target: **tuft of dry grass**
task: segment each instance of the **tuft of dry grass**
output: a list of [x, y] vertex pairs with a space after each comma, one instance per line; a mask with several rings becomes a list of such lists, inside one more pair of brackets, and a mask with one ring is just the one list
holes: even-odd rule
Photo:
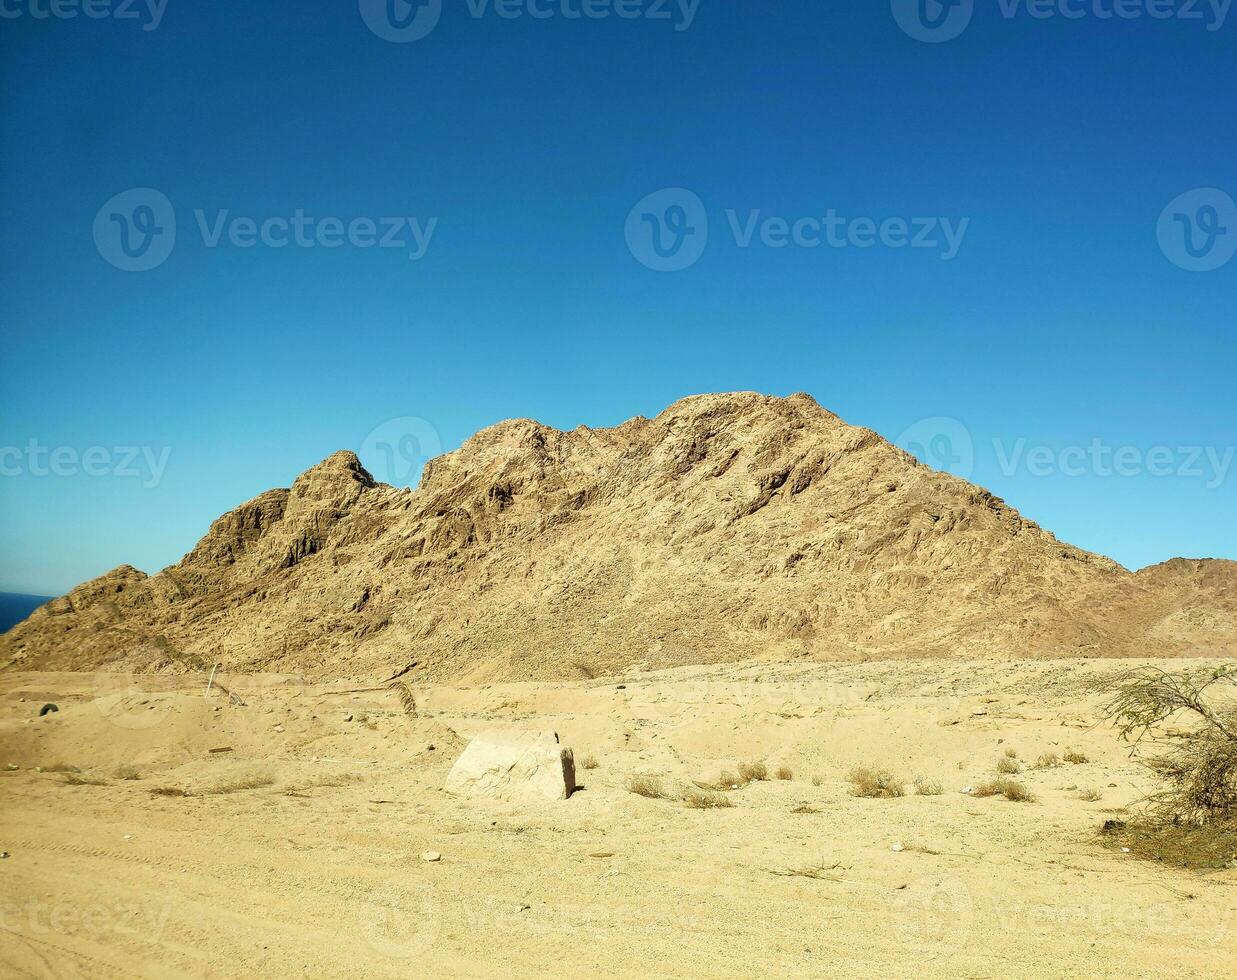
[[64, 781], [64, 785], [79, 786], [83, 785], [104, 786], [109, 785], [107, 780], [97, 777], [80, 775], [76, 773], [68, 773]]
[[943, 795], [943, 785], [938, 781], [929, 779], [922, 776], [916, 776], [914, 780], [916, 795], [927, 796]]
[[814, 775], [811, 780], [813, 786], [818, 787], [822, 786], [824, 781], [823, 777], [820, 775]]
[[628, 791], [639, 796], [650, 799], [670, 799], [669, 795], [664, 788], [660, 780], [654, 777], [641, 775], [629, 778], [626, 785]]
[[776, 769], [775, 778], [782, 781], [788, 781], [793, 780], [793, 772], [789, 767], [783, 766]]
[[1018, 774], [1021, 770], [1021, 764], [1014, 758], [1007, 755], [998, 760], [996, 767], [997, 772], [1002, 774], [1009, 775]]
[[1074, 749], [1070, 748], [1065, 751], [1063, 756], [1064, 762], [1072, 764], [1085, 764], [1090, 761], [1086, 754]]
[[738, 773], [741, 783], [748, 783], [758, 781], [767, 781], [769, 777], [767, 766], [762, 762], [757, 762], [753, 763], [744, 763], [740, 764]]
[[202, 791], [200, 795], [225, 795], [237, 792], [267, 787], [275, 783], [274, 777], [268, 773], [254, 773], [223, 780]]
[[1018, 752], [1013, 748], [1011, 747], [1004, 750], [1004, 757], [1011, 759], [1018, 759]]
[[81, 768], [62, 762], [57, 762], [48, 765], [36, 767], [36, 772], [49, 773], [81, 773]]
[[734, 806], [732, 801], [724, 795], [695, 788], [688, 788], [680, 795], [680, 799], [687, 807], [695, 809], [705, 809], [726, 808]]
[[581, 767], [585, 770], [594, 770], [599, 767], [599, 763], [596, 757], [590, 754], [584, 757], [581, 763]]
[[1018, 781], [1003, 776], [981, 784], [973, 789], [973, 796], [980, 797], [1003, 796], [1008, 800], [1016, 802], [1035, 802], [1035, 797], [1027, 787]]
[[171, 797], [188, 797], [193, 795], [181, 787], [162, 786], [153, 788], [151, 790], [152, 795]]
[[120, 780], [135, 780], [140, 779], [140, 775], [139, 771], [134, 765], [119, 765], [113, 772], [113, 778]]
[[1079, 794], [1079, 799], [1088, 802], [1095, 802], [1101, 800], [1103, 795], [1099, 790], [1092, 788], [1082, 790]]
[[1062, 762], [1059, 756], [1052, 752], [1040, 754], [1032, 768], [1037, 770], [1041, 770], [1060, 767]]
[[903, 783], [885, 770], [866, 767], [858, 767], [851, 770], [848, 777], [852, 785], [850, 791], [853, 796], [868, 798], [896, 798], [905, 796]]

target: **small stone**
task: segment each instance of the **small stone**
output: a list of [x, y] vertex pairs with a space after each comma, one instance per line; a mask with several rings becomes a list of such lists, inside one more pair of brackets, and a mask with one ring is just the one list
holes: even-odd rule
[[0, 852], [0, 859], [7, 859], [10, 855], [8, 851]]
[[517, 905], [515, 911], [518, 913], [520, 913], [531, 910], [531, 905], [520, 903], [522, 904]]
[[436, 851], [426, 851], [422, 853], [421, 858], [423, 861], [432, 863], [441, 861], [441, 854]]
[[895, 843], [891, 845], [891, 850], [895, 852], [901, 852], [905, 849], [903, 844], [899, 843]]
[[345, 723], [352, 722], [354, 717], [352, 713], [348, 713], [344, 715], [343, 720]]
[[973, 786], [968, 785], [962, 788], [960, 792], [964, 794], [971, 794], [974, 790]]

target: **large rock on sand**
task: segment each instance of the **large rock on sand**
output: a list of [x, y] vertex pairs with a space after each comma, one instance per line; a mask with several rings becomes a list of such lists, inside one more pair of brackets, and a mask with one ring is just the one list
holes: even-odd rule
[[468, 745], [448, 774], [445, 789], [455, 795], [530, 802], [567, 799], [576, 788], [573, 750], [560, 746], [557, 734], [551, 732], [495, 730], [483, 731]]

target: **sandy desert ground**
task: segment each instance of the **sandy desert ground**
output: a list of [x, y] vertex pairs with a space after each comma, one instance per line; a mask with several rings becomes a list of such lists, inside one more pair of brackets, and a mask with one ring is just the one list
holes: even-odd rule
[[[1213, 977], [1237, 965], [1237, 870], [1198, 873], [1164, 867], [1100, 845], [1096, 830], [1151, 788], [1147, 777], [1096, 711], [1121, 664], [1110, 661], [937, 661], [844, 665], [768, 664], [682, 669], [584, 681], [413, 688], [418, 716], [408, 716], [395, 694], [359, 680], [327, 684], [285, 676], [227, 676], [207, 695], [201, 678], [44, 673], [0, 674], [0, 833], [3, 927], [0, 972], [7, 976], [599, 976]], [[554, 730], [575, 753], [583, 788], [566, 802], [529, 805], [455, 799], [440, 790], [447, 771], [472, 734], [495, 725]], [[627, 791], [632, 775], [656, 775], [667, 788], [687, 786], [754, 760], [793, 770], [793, 779], [755, 782], [728, 793], [730, 808], [699, 810]], [[1008, 748], [1016, 752], [1036, 802], [974, 797], [961, 791], [989, 777]], [[908, 780], [908, 796], [894, 800], [851, 797], [846, 773], [861, 764], [883, 765]], [[1072, 748], [1092, 761], [1035, 770], [1035, 758]], [[941, 783], [941, 795], [916, 795], [910, 783], [916, 775]], [[61, 710], [38, 716], [49, 700]]]

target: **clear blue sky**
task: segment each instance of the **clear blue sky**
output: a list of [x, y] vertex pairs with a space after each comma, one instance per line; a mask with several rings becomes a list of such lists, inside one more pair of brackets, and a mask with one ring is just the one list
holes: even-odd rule
[[[0, 136], [0, 318], [4, 332], [0, 398], [0, 590], [55, 594], [125, 561], [152, 572], [182, 556], [217, 515], [402, 416], [427, 419], [445, 451], [494, 420], [525, 415], [561, 427], [614, 424], [695, 392], [745, 389], [785, 395], [803, 389], [846, 419], [894, 438], [922, 418], [957, 418], [967, 433], [911, 439], [928, 459], [971, 439], [974, 478], [1065, 539], [1137, 567], [1178, 555], [1237, 558], [1237, 471], [1190, 458], [1194, 445], [1222, 458], [1237, 442], [1237, 259], [1202, 273], [1157, 239], [1157, 221], [1176, 197], [1202, 187], [1237, 196], [1237, 11], [1225, 23], [1097, 16], [1036, 18], [979, 0], [968, 28], [947, 43], [921, 43], [897, 25], [889, 4], [702, 0], [689, 25], [675, 0], [660, 21], [646, 0], [635, 19], [566, 17], [559, 1], [538, 0], [547, 17], [471, 16], [466, 0], [447, 0], [437, 28], [420, 40], [392, 44], [369, 28], [356, 3], [167, 2], [156, 27], [143, 0], [140, 20], [38, 18], [39, 0], [4, 0], [17, 16], [0, 21], [3, 132]], [[823, 218], [831, 210], [847, 219], [968, 219], [957, 255], [885, 244], [776, 248], [777, 224], [741, 248], [726, 217]], [[222, 210], [232, 219], [414, 217], [434, 230], [419, 260], [407, 248], [270, 246], [206, 241]], [[625, 230], [633, 205], [662, 188], [686, 188], [699, 198], [710, 226], [707, 249], [681, 271], [652, 271]], [[156, 268], [132, 273], [109, 263], [121, 225], [104, 203], [133, 187], [157, 189], [176, 215], [176, 246]], [[170, 451], [155, 487], [125, 464], [127, 445]], [[1121, 476], [1069, 449], [1131, 449]], [[377, 441], [416, 450], [388, 427], [362, 457], [383, 476]], [[63, 451], [57, 476], [26, 451], [31, 441]], [[122, 199], [137, 232], [164, 218]], [[678, 227], [664, 199], [648, 214]], [[1040, 463], [1007, 462], [1040, 446]]]

